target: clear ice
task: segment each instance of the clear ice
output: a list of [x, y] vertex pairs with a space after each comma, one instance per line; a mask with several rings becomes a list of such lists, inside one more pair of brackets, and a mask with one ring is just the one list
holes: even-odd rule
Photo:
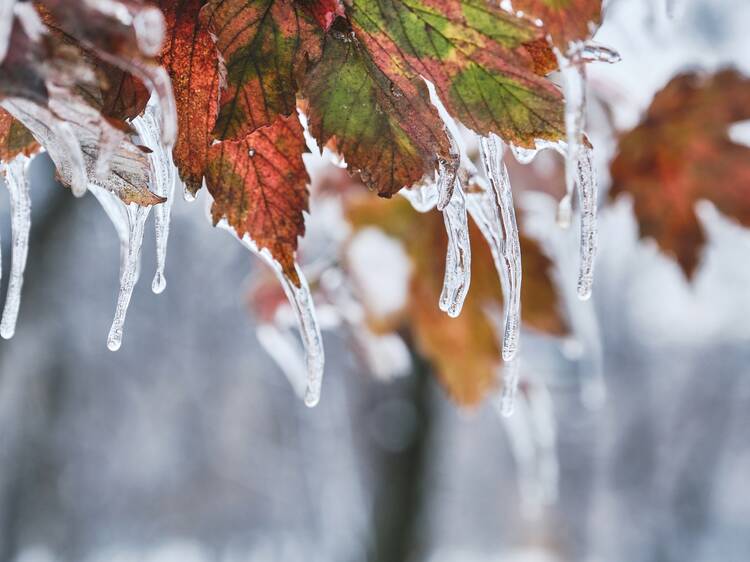
[[471, 252], [466, 204], [466, 199], [460, 181], [456, 179], [455, 184], [449, 203], [443, 210], [443, 216], [448, 238], [444, 281], [439, 303], [439, 308], [454, 318], [459, 316], [468, 293], [471, 279]]
[[505, 361], [512, 360], [518, 349], [520, 326], [520, 296], [522, 277], [520, 242], [510, 182], [504, 160], [504, 146], [500, 138], [495, 135], [480, 138], [480, 152], [483, 165], [491, 187], [491, 191], [485, 191], [476, 205], [469, 206], [475, 219], [490, 246], [503, 289], [505, 305], [505, 321], [502, 345], [502, 356]]
[[2, 63], [7, 53], [9, 45], [14, 18], [13, 16], [16, 0], [0, 0], [0, 63]]
[[500, 412], [503, 417], [510, 417], [514, 413], [516, 397], [518, 389], [520, 373], [520, 360], [516, 358], [504, 363], [503, 368], [503, 387], [500, 399]]
[[450, 154], [448, 159], [438, 158], [438, 170], [437, 185], [438, 197], [437, 206], [438, 210], [442, 211], [448, 207], [452, 200], [454, 190], [457, 186], [456, 182], [458, 171], [460, 164], [460, 153], [458, 145], [454, 137], [446, 128], [445, 131], [450, 143]]
[[273, 258], [267, 249], [259, 249], [249, 236], [238, 237], [235, 230], [223, 219], [216, 225], [231, 233], [237, 239], [252, 253], [257, 256], [273, 270], [282, 286], [295, 315], [305, 353], [306, 379], [306, 387], [304, 395], [304, 402], [309, 408], [317, 405], [320, 399], [325, 359], [321, 333], [317, 319], [313, 299], [306, 279], [300, 268], [295, 266], [300, 282], [299, 288], [285, 275], [279, 262]]
[[3, 174], [10, 198], [12, 234], [12, 257], [10, 277], [5, 304], [0, 325], [0, 336], [7, 339], [14, 336], [20, 304], [24, 272], [27, 260], [31, 217], [30, 185], [28, 175], [28, 167], [31, 159], [24, 155], [19, 155], [10, 162], [0, 164], [0, 170]]
[[161, 128], [160, 107], [157, 99], [153, 98], [142, 114], [133, 120], [133, 124], [142, 142], [153, 151], [149, 154], [153, 176], [152, 189], [157, 195], [167, 198], [165, 202], [154, 206], [157, 267], [152, 283], [152, 291], [157, 294], [162, 293], [166, 286], [166, 279], [164, 274], [171, 215], [172, 201], [177, 174], [170, 149], [161, 142]]
[[437, 206], [438, 198], [438, 191], [437, 184], [433, 181], [427, 180], [422, 183], [409, 188], [400, 189], [399, 194], [408, 200], [416, 211], [420, 213], [425, 213], [430, 211]]

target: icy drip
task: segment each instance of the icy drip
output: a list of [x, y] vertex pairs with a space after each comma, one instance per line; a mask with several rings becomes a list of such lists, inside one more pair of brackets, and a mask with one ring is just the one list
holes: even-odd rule
[[614, 62], [619, 59], [619, 55], [611, 49], [593, 44], [585, 45], [579, 43], [572, 45], [567, 58], [556, 51], [563, 78], [566, 102], [565, 118], [567, 139], [566, 162], [566, 194], [559, 204], [558, 222], [565, 227], [571, 223], [572, 195], [577, 184], [578, 188], [581, 217], [581, 233], [579, 278], [577, 290], [579, 298], [583, 300], [590, 299], [593, 281], [593, 269], [597, 243], [596, 215], [597, 211], [597, 189], [592, 162], [591, 148], [587, 146], [584, 137], [586, 94], [586, 81], [585, 64], [587, 59]]
[[445, 132], [450, 142], [450, 154], [448, 159], [438, 158], [437, 190], [438, 194], [437, 206], [438, 210], [442, 211], [448, 207], [452, 201], [454, 190], [457, 186], [456, 180], [458, 171], [460, 164], [460, 151], [457, 142], [451, 133], [446, 128]]
[[155, 103], [149, 103], [144, 113], [133, 120], [133, 125], [145, 145], [152, 150], [149, 157], [153, 174], [152, 189], [157, 195], [167, 198], [165, 202], [154, 207], [157, 268], [152, 283], [152, 291], [157, 294], [162, 293], [166, 286], [166, 279], [164, 273], [172, 205], [172, 201], [176, 179], [175, 168], [170, 150], [161, 141], [159, 106]]
[[505, 322], [502, 349], [503, 360], [510, 361], [515, 355], [518, 348], [520, 325], [520, 296], [522, 280], [522, 268], [519, 236], [509, 177], [503, 160], [504, 146], [501, 140], [494, 134], [480, 139], [480, 152], [484, 168], [492, 189], [488, 202], [493, 208], [492, 213], [500, 216], [494, 221], [501, 223], [491, 226], [494, 231], [488, 241], [493, 251], [493, 256], [496, 252], [500, 259], [496, 261], [505, 296]]
[[582, 152], [577, 164], [578, 170], [579, 201], [581, 217], [580, 238], [580, 262], [577, 292], [580, 299], [587, 300], [591, 297], [594, 271], [594, 264], [597, 248], [598, 239], [597, 216], [597, 187], [596, 178], [593, 170], [592, 153], [591, 149], [586, 148]]
[[124, 261], [121, 267], [120, 284], [115, 314], [108, 336], [107, 347], [112, 351], [116, 351], [121, 347], [124, 323], [134, 288], [138, 278], [138, 270], [145, 223], [151, 208], [131, 203], [126, 206], [128, 230], [128, 238], [127, 249]]
[[416, 211], [420, 213], [426, 213], [433, 209], [437, 206], [438, 196], [438, 189], [436, 183], [431, 181], [426, 182], [408, 189], [402, 189], [398, 193], [408, 200]]
[[450, 201], [443, 211], [444, 221], [448, 237], [448, 241], [444, 281], [439, 303], [439, 308], [454, 318], [459, 316], [469, 290], [471, 275], [471, 253], [466, 204], [466, 200], [460, 181], [456, 180]]
[[9, 193], [10, 198], [12, 233], [12, 258], [10, 276], [5, 305], [0, 323], [0, 336], [6, 339], [13, 337], [15, 330], [20, 305], [24, 271], [27, 259], [31, 217], [30, 185], [27, 173], [30, 157], [19, 155], [9, 163], [0, 166], [2, 170]]
[[520, 376], [520, 362], [518, 358], [506, 362], [503, 367], [503, 388], [500, 400], [500, 412], [502, 416], [509, 417], [513, 415]]
[[321, 334], [316, 315], [312, 296], [306, 279], [300, 268], [295, 265], [300, 284], [298, 287], [284, 274], [281, 266], [266, 249], [260, 250], [254, 242], [246, 235], [240, 239], [232, 227], [223, 220], [216, 225], [231, 233], [236, 238], [252, 253], [257, 256], [273, 270], [282, 286], [295, 315], [305, 353], [306, 379], [306, 387], [304, 397], [305, 404], [309, 407], [313, 407], [317, 405], [320, 399], [325, 360]]

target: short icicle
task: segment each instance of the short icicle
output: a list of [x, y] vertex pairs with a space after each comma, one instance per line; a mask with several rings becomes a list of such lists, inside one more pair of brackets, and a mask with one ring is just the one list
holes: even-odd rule
[[9, 193], [10, 198], [12, 233], [12, 258], [10, 276], [5, 305], [0, 323], [0, 334], [5, 340], [14, 336], [20, 304], [24, 272], [27, 260], [31, 218], [30, 184], [28, 177], [28, 167], [31, 160], [28, 156], [20, 155], [8, 163], [0, 165]]
[[112, 351], [116, 351], [121, 347], [124, 323], [134, 288], [138, 278], [138, 270], [145, 223], [151, 208], [150, 206], [146, 207], [131, 203], [126, 206], [128, 233], [128, 242], [124, 261], [121, 265], [120, 284], [115, 314], [109, 333], [106, 346]]
[[410, 188], [400, 189], [399, 194], [409, 201], [414, 209], [420, 213], [425, 213], [430, 211], [436, 207], [438, 199], [438, 192], [436, 183], [433, 181], [425, 181], [424, 183], [416, 185]]
[[166, 286], [166, 279], [164, 274], [171, 215], [172, 202], [176, 178], [176, 170], [172, 157], [171, 150], [161, 142], [161, 125], [160, 108], [157, 98], [153, 97], [143, 114], [133, 119], [133, 125], [140, 137], [142, 142], [152, 150], [149, 157], [154, 175], [152, 186], [153, 191], [158, 195], [167, 198], [165, 202], [154, 207], [157, 267], [152, 283], [152, 291], [157, 294], [163, 292]]
[[439, 308], [454, 318], [459, 316], [468, 293], [471, 279], [471, 252], [466, 204], [466, 199], [460, 181], [456, 178], [450, 201], [443, 211], [443, 215], [448, 238], [444, 281], [439, 303]]
[[580, 242], [580, 264], [577, 291], [580, 300], [587, 300], [591, 297], [594, 273], [594, 264], [597, 250], [598, 238], [597, 213], [597, 194], [598, 189], [592, 161], [592, 152], [590, 148], [585, 148], [581, 153], [578, 163], [578, 171], [579, 201], [581, 217]]
[[273, 270], [277, 277], [293, 310], [298, 326], [305, 353], [306, 379], [306, 387], [304, 395], [304, 402], [307, 407], [314, 407], [319, 403], [324, 371], [325, 357], [320, 329], [317, 319], [313, 299], [306, 279], [299, 266], [295, 265], [300, 284], [299, 288], [285, 275], [279, 262], [273, 258], [267, 249], [259, 249], [249, 236], [238, 237], [235, 230], [223, 219], [216, 225], [230, 233], [237, 239], [252, 253], [257, 256]]
[[520, 374], [520, 361], [517, 357], [512, 360], [506, 362], [503, 366], [503, 385], [502, 394], [500, 400], [500, 412], [502, 416], [509, 417], [513, 415], [515, 407], [515, 402], [518, 389]]
[[480, 139], [480, 152], [483, 165], [492, 189], [491, 197], [495, 201], [487, 200], [494, 208], [490, 213], [499, 214], [500, 224], [492, 226], [494, 231], [488, 241], [494, 253], [497, 252], [500, 258], [496, 263], [505, 295], [505, 323], [503, 336], [502, 353], [504, 361], [512, 360], [518, 349], [520, 330], [520, 297], [522, 281], [522, 271], [520, 242], [510, 182], [505, 164], [503, 160], [504, 146], [500, 138], [492, 134]]

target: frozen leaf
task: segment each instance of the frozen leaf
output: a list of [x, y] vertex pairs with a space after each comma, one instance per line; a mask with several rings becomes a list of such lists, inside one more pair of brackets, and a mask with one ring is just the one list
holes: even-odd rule
[[222, 91], [219, 113], [214, 132], [219, 139], [239, 139], [259, 128], [273, 123], [277, 115], [290, 116], [296, 109], [296, 93], [297, 89], [296, 70], [309, 58], [318, 58], [322, 34], [318, 25], [300, 3], [292, 0], [210, 0], [203, 11], [204, 21], [216, 38], [216, 44], [226, 65], [226, 88]]
[[212, 139], [211, 133], [218, 111], [218, 90], [219, 86], [218, 55], [209, 31], [199, 17], [203, 0], [162, 0], [161, 4], [167, 25], [166, 40], [162, 51], [161, 60], [172, 80], [178, 116], [178, 136], [173, 152], [174, 161], [188, 190], [194, 194], [200, 189]]
[[102, 114], [112, 118], [122, 120], [131, 120], [143, 112], [150, 98], [150, 94], [144, 83], [130, 73], [108, 64], [101, 62], [100, 67], [107, 75], [106, 85], [102, 91]]
[[511, 14], [484, 0], [352, 0], [347, 10], [355, 35], [371, 53], [374, 63], [401, 89], [408, 90], [402, 83], [420, 75], [432, 82], [448, 111], [466, 125], [482, 135], [495, 133], [509, 143], [530, 148], [534, 146], [535, 139], [560, 140], [564, 135], [562, 95], [556, 86], [540, 75], [554, 68], [553, 56], [544, 39], [544, 32], [529, 21]]
[[215, 223], [225, 218], [241, 238], [247, 233], [259, 249], [268, 249], [273, 257], [280, 263], [286, 276], [298, 287], [300, 283], [294, 262], [298, 236], [304, 235], [304, 212], [308, 207], [308, 176], [302, 160], [305, 144], [302, 128], [296, 113], [288, 117], [278, 117], [271, 126], [259, 129], [240, 141], [224, 141], [211, 147], [206, 172], [207, 187], [214, 199], [212, 214]]
[[[460, 404], [469, 405], [477, 404], [494, 388], [501, 359], [501, 338], [492, 315], [500, 316], [503, 304], [498, 276], [490, 250], [482, 235], [472, 222], [470, 229], [472, 245], [472, 287], [459, 317], [451, 318], [441, 312], [436, 305], [441, 293], [445, 265], [444, 258], [447, 237], [440, 212], [418, 214], [404, 198], [391, 201], [355, 199], [349, 205], [348, 216], [355, 228], [376, 226], [402, 242], [413, 262], [410, 296], [405, 314], [398, 316], [410, 331], [420, 352], [433, 363], [440, 381], [450, 396]], [[521, 295], [524, 326], [554, 335], [562, 335], [568, 333], [568, 327], [560, 312], [559, 296], [551, 277], [552, 264], [535, 241], [521, 234], [522, 257], [524, 277]]]
[[723, 213], [750, 227], [750, 148], [732, 142], [728, 132], [730, 125], [750, 118], [750, 80], [733, 70], [725, 70], [713, 75], [683, 74], [676, 77], [656, 95], [642, 123], [620, 139], [618, 153], [612, 164], [612, 197], [628, 192], [632, 197], [641, 236], [654, 238], [663, 252], [675, 256], [686, 276], [691, 277], [695, 272], [706, 237], [695, 212], [696, 201], [703, 199], [709, 200]]
[[601, 22], [602, 0], [513, 0], [513, 9], [520, 10], [532, 17], [540, 19], [544, 23], [544, 28], [551, 38], [554, 44], [560, 48], [563, 53], [567, 52], [570, 42], [584, 41], [590, 38], [596, 30]]
[[21, 153], [28, 156], [38, 151], [39, 145], [25, 126], [0, 107], [0, 161], [9, 162]]
[[321, 60], [307, 76], [303, 85], [303, 93], [309, 101], [309, 121], [311, 133], [323, 144], [331, 140], [335, 148], [360, 175], [365, 184], [384, 196], [390, 196], [405, 186], [410, 186], [427, 174], [432, 175], [441, 156], [447, 160], [450, 156], [450, 148], [442, 123], [435, 109], [430, 103], [426, 86], [418, 79], [408, 81], [409, 95], [400, 89], [376, 66], [363, 46], [349, 35], [336, 31], [327, 35]]

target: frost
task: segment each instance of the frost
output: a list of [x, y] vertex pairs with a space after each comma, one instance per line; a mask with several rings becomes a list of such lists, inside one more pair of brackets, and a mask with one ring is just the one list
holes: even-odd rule
[[466, 198], [459, 180], [455, 180], [455, 185], [449, 203], [443, 210], [443, 214], [448, 240], [444, 281], [439, 303], [440, 308], [450, 316], [455, 318], [459, 316], [469, 290], [471, 275], [471, 252], [466, 204]]
[[31, 159], [24, 155], [19, 155], [10, 162], [0, 164], [0, 171], [4, 177], [10, 196], [12, 239], [12, 259], [10, 277], [5, 304], [0, 325], [0, 336], [6, 339], [13, 337], [15, 330], [20, 305], [23, 277], [27, 259], [31, 217], [30, 186], [28, 176], [28, 166]]
[[160, 115], [160, 107], [156, 99], [152, 98], [142, 115], [133, 120], [133, 125], [140, 137], [142, 142], [152, 150], [149, 156], [153, 175], [152, 188], [157, 195], [166, 198], [165, 202], [158, 205], [154, 208], [155, 221], [157, 269], [152, 284], [152, 291], [157, 294], [162, 293], [166, 286], [166, 279], [164, 273], [174, 188], [177, 177], [176, 170], [172, 157], [171, 150], [161, 142]]
[[285, 275], [279, 262], [273, 258], [267, 249], [259, 249], [248, 235], [239, 238], [234, 229], [224, 220], [220, 220], [217, 226], [229, 232], [237, 239], [252, 253], [257, 256], [273, 270], [277, 277], [293, 310], [297, 322], [305, 353], [306, 383], [304, 402], [309, 408], [317, 405], [320, 399], [325, 360], [321, 334], [316, 315], [312, 296], [306, 278], [299, 267], [295, 265], [300, 283], [299, 288]]
[[522, 279], [521, 257], [519, 236], [509, 177], [503, 160], [504, 146], [498, 136], [491, 135], [480, 140], [480, 151], [483, 165], [491, 186], [491, 191], [486, 191], [481, 195], [480, 203], [470, 205], [473, 216], [490, 246], [500, 278], [505, 298], [505, 323], [503, 332], [502, 353], [504, 361], [510, 361], [515, 355], [518, 348], [520, 325], [520, 295]]

